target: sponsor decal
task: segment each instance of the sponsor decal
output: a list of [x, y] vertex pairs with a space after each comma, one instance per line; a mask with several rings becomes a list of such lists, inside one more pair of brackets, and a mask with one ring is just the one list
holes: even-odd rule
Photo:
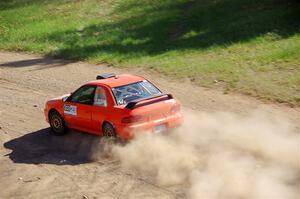
[[77, 116], [77, 106], [76, 106], [65, 104], [64, 107], [64, 114], [70, 115]]

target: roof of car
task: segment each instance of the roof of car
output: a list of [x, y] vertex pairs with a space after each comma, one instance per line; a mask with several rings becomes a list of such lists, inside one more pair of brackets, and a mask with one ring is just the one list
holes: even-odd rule
[[123, 75], [116, 75], [115, 77], [111, 77], [109, 78], [96, 80], [88, 82], [87, 84], [101, 85], [105, 85], [110, 87], [112, 88], [116, 87], [133, 83], [144, 80], [144, 78], [139, 76], [126, 74], [121, 74]]

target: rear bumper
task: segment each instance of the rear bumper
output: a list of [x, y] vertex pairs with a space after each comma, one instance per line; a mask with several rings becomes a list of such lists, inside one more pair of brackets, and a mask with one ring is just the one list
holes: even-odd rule
[[125, 125], [116, 125], [116, 130], [118, 134], [121, 139], [132, 139], [136, 134], [146, 132], [154, 133], [155, 129], [155, 127], [160, 125], [164, 125], [169, 129], [175, 128], [179, 126], [183, 123], [184, 119], [183, 115], [180, 113], [175, 113], [177, 114], [170, 115], [166, 117], [155, 120], [137, 124]]

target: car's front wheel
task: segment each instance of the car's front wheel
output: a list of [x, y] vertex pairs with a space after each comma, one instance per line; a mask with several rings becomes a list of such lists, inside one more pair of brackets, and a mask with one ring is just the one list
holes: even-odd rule
[[66, 127], [63, 119], [60, 114], [56, 111], [52, 111], [51, 113], [50, 111], [49, 117], [49, 121], [51, 128], [52, 132], [56, 135], [63, 135], [67, 133], [67, 127]]

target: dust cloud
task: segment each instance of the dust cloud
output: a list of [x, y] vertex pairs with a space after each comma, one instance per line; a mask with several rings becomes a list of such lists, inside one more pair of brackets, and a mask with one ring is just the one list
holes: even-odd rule
[[155, 176], [156, 183], [161, 186], [182, 185], [188, 185], [186, 196], [192, 199], [287, 199], [297, 199], [300, 194], [300, 134], [296, 128], [281, 118], [259, 112], [255, 112], [247, 116], [242, 116], [229, 113], [214, 113], [185, 111], [185, 124], [167, 136], [163, 135], [141, 134], [124, 146], [114, 146], [111, 153], [119, 160], [124, 168], [135, 170], [141, 175]]

